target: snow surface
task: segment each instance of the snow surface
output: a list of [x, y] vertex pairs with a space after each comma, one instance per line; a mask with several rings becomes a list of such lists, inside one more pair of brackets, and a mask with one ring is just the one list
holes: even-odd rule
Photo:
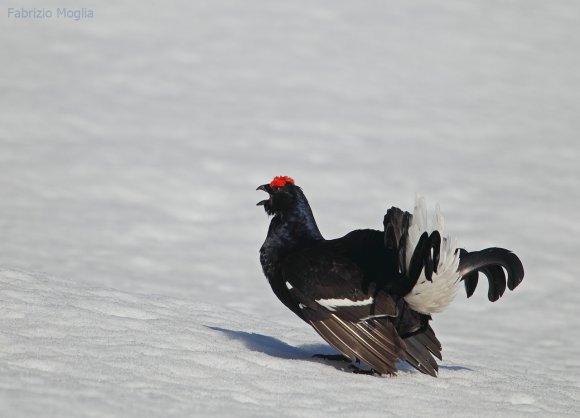
[[[429, 416], [578, 416], [580, 412], [580, 286], [577, 264], [580, 244], [580, 3], [572, 1], [344, 1], [298, 0], [290, 2], [259, 0], [166, 1], [147, 4], [124, 0], [109, 4], [88, 0], [81, 6], [95, 9], [93, 20], [0, 20], [0, 416]], [[527, 274], [521, 286], [494, 304], [487, 302], [485, 282], [470, 301], [461, 297], [432, 323], [444, 347], [440, 376], [436, 380], [404, 366], [396, 379], [356, 376], [337, 369], [341, 366], [312, 359], [311, 354], [331, 351], [316, 334], [277, 301], [261, 273], [257, 252], [266, 234], [268, 219], [254, 204], [264, 196], [253, 189], [276, 175], [291, 175], [306, 192], [323, 233], [329, 239], [361, 227], [381, 228], [384, 212], [393, 205], [411, 210], [415, 191], [442, 205], [447, 228], [468, 250], [497, 245], [512, 249], [522, 258]], [[2, 7], [80, 7], [70, 0], [40, 2], [7, 0]]]

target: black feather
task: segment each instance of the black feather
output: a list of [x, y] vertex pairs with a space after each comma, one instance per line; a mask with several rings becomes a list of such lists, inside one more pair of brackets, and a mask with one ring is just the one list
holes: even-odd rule
[[501, 248], [489, 248], [480, 251], [472, 252], [468, 252], [464, 249], [460, 249], [460, 261], [458, 271], [465, 281], [466, 290], [468, 297], [472, 295], [477, 285], [478, 281], [476, 273], [480, 272], [486, 275], [489, 283], [488, 299], [491, 301], [497, 301], [503, 294], [506, 287], [506, 278], [503, 268], [507, 273], [507, 287], [511, 290], [515, 289], [523, 279], [524, 273], [523, 265], [518, 257], [513, 253], [508, 250]]
[[[437, 273], [437, 270], [440, 259], [441, 237], [439, 231], [433, 231], [430, 236], [430, 241], [429, 245], [431, 250], [433, 251], [432, 260], [433, 268], [433, 272]], [[431, 252], [428, 253], [431, 254]]]
[[470, 273], [469, 273], [463, 277], [466, 293], [468, 298], [472, 296], [476, 288], [477, 287], [479, 274], [478, 271], [474, 271]]
[[424, 260], [426, 251], [427, 253], [428, 240], [428, 236], [427, 232], [424, 232], [419, 239], [411, 258], [409, 265], [408, 277], [411, 284], [411, 288], [415, 285], [422, 271], [424, 266]]
[[489, 286], [488, 293], [488, 299], [492, 302], [497, 301], [503, 294], [506, 288], [506, 278], [503, 270], [501, 266], [495, 265], [490, 265], [479, 270], [488, 277]]

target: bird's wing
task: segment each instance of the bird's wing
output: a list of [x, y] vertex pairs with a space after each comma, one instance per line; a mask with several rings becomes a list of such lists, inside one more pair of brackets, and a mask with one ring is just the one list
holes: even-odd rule
[[291, 294], [303, 305], [323, 315], [331, 313], [343, 319], [351, 321], [359, 321], [380, 316], [397, 316], [396, 304], [392, 297], [383, 292], [376, 292], [372, 284], [368, 289], [364, 289], [363, 282], [363, 273], [356, 264], [340, 254], [322, 249], [309, 248], [293, 254], [287, 257], [282, 264], [282, 275]]
[[362, 360], [378, 372], [392, 374], [396, 372], [397, 359], [406, 360], [405, 344], [397, 332], [391, 318], [397, 316], [397, 307], [392, 298], [383, 292], [374, 293], [370, 288], [368, 292], [362, 291], [363, 274], [357, 266], [345, 257], [323, 250], [307, 249], [287, 257], [282, 264], [282, 274], [289, 292], [299, 305], [305, 318], [326, 341], [344, 355], [353, 360], [358, 359]]
[[442, 360], [441, 351], [442, 347], [429, 323], [431, 317], [415, 311], [408, 305], [404, 299], [398, 300], [398, 315], [394, 322], [395, 327], [398, 333], [406, 343], [407, 362], [423, 373], [436, 377], [438, 370], [438, 366], [435, 357]]
[[417, 333], [405, 338], [407, 359], [406, 361], [421, 372], [436, 377], [438, 370], [438, 366], [434, 356], [441, 360], [441, 345], [430, 325], [427, 324], [426, 328]]

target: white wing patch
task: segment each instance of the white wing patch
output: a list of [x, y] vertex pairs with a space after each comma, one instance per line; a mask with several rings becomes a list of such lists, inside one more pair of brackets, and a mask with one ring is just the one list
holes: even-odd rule
[[288, 289], [289, 290], [293, 289], [293, 287], [290, 282], [287, 281], [285, 284], [286, 284], [286, 286]]
[[459, 258], [456, 241], [448, 236], [444, 237], [444, 219], [438, 204], [434, 213], [432, 225], [428, 225], [426, 202], [424, 197], [417, 195], [412, 222], [409, 228], [406, 251], [407, 269], [414, 250], [422, 233], [426, 232], [430, 233], [436, 229], [441, 235], [440, 257], [437, 272], [432, 274], [432, 282], [428, 281], [423, 270], [415, 286], [404, 298], [413, 310], [426, 314], [442, 312], [453, 300], [458, 289], [460, 276], [458, 272]]
[[344, 299], [319, 299], [315, 300], [318, 304], [326, 308], [331, 311], [335, 311], [339, 307], [362, 306], [369, 305], [373, 303], [373, 297], [367, 299], [359, 301], [354, 301], [346, 298]]

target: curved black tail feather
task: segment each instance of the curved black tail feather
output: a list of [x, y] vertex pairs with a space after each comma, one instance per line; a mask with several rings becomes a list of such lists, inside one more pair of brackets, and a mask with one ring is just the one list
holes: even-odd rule
[[504, 293], [506, 286], [506, 277], [504, 271], [507, 272], [507, 286], [510, 290], [514, 290], [521, 282], [524, 276], [524, 271], [523, 266], [520, 260], [515, 254], [508, 250], [501, 248], [490, 248], [479, 251], [473, 252], [468, 252], [463, 249], [459, 249], [460, 253], [460, 261], [458, 270], [464, 282], [467, 295], [468, 298], [473, 294], [477, 286], [478, 282], [479, 273], [486, 274], [489, 284], [488, 299], [493, 302], [499, 299]]

